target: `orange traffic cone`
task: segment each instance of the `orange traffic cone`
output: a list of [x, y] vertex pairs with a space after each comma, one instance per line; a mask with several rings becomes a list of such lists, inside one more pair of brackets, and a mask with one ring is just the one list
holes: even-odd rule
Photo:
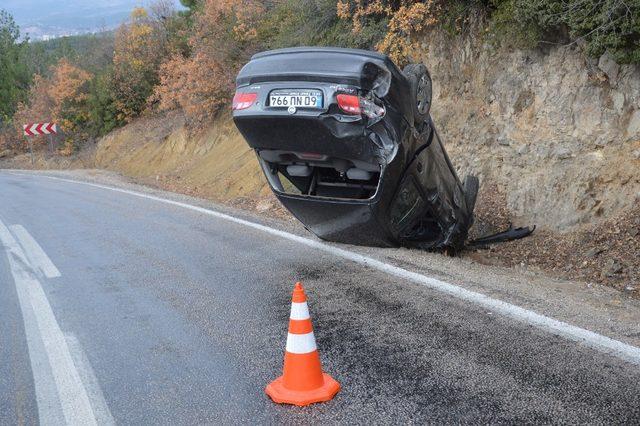
[[302, 285], [299, 281], [295, 286], [293, 293], [289, 327], [284, 360], [283, 375], [268, 384], [265, 391], [274, 402], [291, 404], [303, 406], [332, 399], [340, 389], [340, 384], [327, 374], [322, 371], [305, 295]]

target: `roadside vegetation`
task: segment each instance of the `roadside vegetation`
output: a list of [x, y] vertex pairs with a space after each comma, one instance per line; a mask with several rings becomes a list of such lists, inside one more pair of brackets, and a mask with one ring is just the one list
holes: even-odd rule
[[401, 65], [409, 61], [420, 47], [420, 38], [430, 27], [439, 26], [453, 34], [466, 31], [475, 23], [481, 27], [488, 41], [526, 48], [547, 44], [579, 44], [589, 55], [598, 56], [607, 51], [619, 63], [640, 63], [640, 0], [426, 0], [420, 1], [394, 0], [182, 0], [183, 10], [175, 10], [170, 1], [161, 0], [146, 8], [134, 8], [128, 21], [112, 32], [30, 43], [7, 12], [0, 10], [0, 152], [8, 148], [18, 151], [23, 149], [22, 124], [34, 121], [56, 121], [62, 131], [60, 154], [72, 155], [85, 141], [96, 138], [145, 114], [176, 109], [182, 109], [193, 131], [204, 128], [219, 110], [228, 105], [233, 91], [235, 75], [251, 54], [259, 50], [299, 45], [327, 45], [373, 49], [387, 53]]

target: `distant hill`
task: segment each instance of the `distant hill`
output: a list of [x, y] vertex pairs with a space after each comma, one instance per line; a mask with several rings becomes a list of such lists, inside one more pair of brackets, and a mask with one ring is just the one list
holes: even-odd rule
[[64, 57], [73, 63], [92, 73], [98, 73], [112, 63], [114, 47], [114, 31], [107, 31], [98, 33], [59, 37], [44, 41], [34, 41], [29, 44], [29, 58], [33, 71], [41, 75], [49, 75], [49, 67], [57, 63], [60, 58]]
[[[4, 9], [11, 13], [21, 29], [22, 34], [28, 34], [31, 39], [40, 40], [67, 35], [73, 35], [94, 32], [113, 28], [120, 24], [129, 14], [134, 7], [148, 5], [151, 1], [129, 0], [1, 0], [0, 9]], [[177, 7], [179, 6], [179, 0], [174, 0]]]

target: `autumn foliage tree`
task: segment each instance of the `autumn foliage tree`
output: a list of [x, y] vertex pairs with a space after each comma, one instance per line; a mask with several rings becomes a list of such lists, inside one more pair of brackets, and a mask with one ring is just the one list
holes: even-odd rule
[[45, 78], [36, 74], [28, 96], [30, 102], [20, 104], [14, 118], [17, 136], [22, 135], [22, 124], [36, 122], [56, 122], [65, 138], [64, 153], [72, 153], [77, 147], [78, 143], [82, 142], [87, 136], [86, 131], [90, 115], [88, 106], [89, 92], [89, 85], [92, 75], [69, 62], [66, 58], [61, 58], [58, 63], [51, 68], [51, 77]]
[[127, 122], [139, 115], [145, 108], [149, 97], [158, 83], [158, 69], [165, 55], [166, 38], [157, 22], [152, 19], [144, 8], [136, 8], [132, 13], [128, 22], [122, 25], [116, 32], [114, 50], [112, 85], [118, 120]]
[[174, 52], [170, 59], [162, 65], [160, 72], [160, 84], [156, 89], [154, 98], [162, 111], [181, 107], [192, 125], [201, 126], [223, 106], [228, 104], [234, 87], [234, 79], [241, 66], [259, 47], [257, 23], [265, 11], [260, 2], [251, 0], [206, 0], [193, 15], [193, 30], [189, 40], [190, 54], [186, 56], [179, 52]]

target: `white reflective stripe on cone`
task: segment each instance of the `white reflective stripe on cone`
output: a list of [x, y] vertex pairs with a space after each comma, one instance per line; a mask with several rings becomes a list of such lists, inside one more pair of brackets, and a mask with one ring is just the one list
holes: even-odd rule
[[288, 333], [286, 347], [286, 351], [290, 353], [299, 354], [304, 354], [316, 351], [317, 350], [314, 334], [315, 333], [312, 332], [304, 334], [296, 334]]
[[291, 305], [291, 310], [290, 319], [295, 320], [302, 320], [309, 319], [310, 317], [307, 302], [303, 302], [299, 303], [293, 301]]

